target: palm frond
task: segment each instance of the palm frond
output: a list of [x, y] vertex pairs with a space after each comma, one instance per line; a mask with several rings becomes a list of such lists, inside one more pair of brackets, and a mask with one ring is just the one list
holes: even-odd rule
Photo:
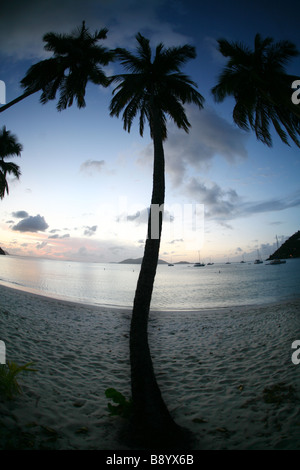
[[220, 51], [228, 60], [226, 65], [219, 77], [217, 85], [211, 89], [216, 102], [221, 102], [227, 97], [232, 96], [236, 102], [233, 111], [234, 122], [241, 128], [247, 130], [251, 129], [255, 132], [256, 138], [269, 146], [273, 145], [270, 130], [270, 124], [272, 124], [276, 132], [284, 143], [288, 143], [287, 135], [299, 146], [297, 135], [300, 135], [299, 129], [300, 125], [300, 113], [298, 109], [291, 101], [291, 89], [292, 77], [287, 74], [284, 67], [292, 58], [299, 54], [294, 44], [289, 41], [281, 41], [274, 43], [271, 37], [262, 38], [258, 33], [255, 37], [253, 50], [242, 44], [221, 39], [218, 42]]
[[101, 45], [98, 44], [98, 41], [106, 38], [108, 30], [104, 28], [91, 34], [83, 21], [82, 26], [69, 34], [59, 34], [52, 32], [45, 34], [43, 38], [45, 45], [45, 50], [52, 52], [53, 56], [49, 59], [44, 60], [30, 67], [20, 85], [28, 92], [35, 92], [41, 90], [42, 92], [40, 99], [42, 104], [55, 99], [58, 91], [60, 95], [57, 107], [60, 110], [64, 109], [76, 101], [78, 108], [85, 107], [85, 90], [88, 80], [97, 85], [108, 86], [109, 82], [101, 66], [106, 66], [114, 57], [114, 53]]
[[150, 135], [153, 136], [153, 113], [155, 108], [156, 114], [159, 118], [161, 135], [164, 140], [167, 136], [167, 117], [173, 120], [181, 128], [188, 132], [190, 125], [185, 114], [183, 106], [186, 103], [195, 103], [201, 110], [204, 102], [203, 96], [196, 90], [197, 86], [189, 77], [180, 71], [180, 67], [190, 59], [196, 57], [195, 47], [187, 45], [177, 47], [167, 48], [161, 43], [156, 46], [155, 53], [153, 59], [149, 40], [139, 33], [136, 37], [138, 44], [136, 54], [120, 48], [116, 49], [115, 53], [124, 68], [129, 73], [112, 76], [109, 81], [116, 84], [110, 106], [110, 115], [118, 117], [123, 110], [124, 129], [130, 131], [133, 120], [139, 113], [139, 132], [143, 135], [145, 122], [148, 121], [150, 129]]

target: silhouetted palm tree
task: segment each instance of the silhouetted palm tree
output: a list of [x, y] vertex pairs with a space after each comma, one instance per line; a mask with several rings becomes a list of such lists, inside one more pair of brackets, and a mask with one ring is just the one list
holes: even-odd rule
[[10, 131], [7, 131], [5, 125], [0, 131], [0, 198], [3, 199], [5, 195], [5, 191], [9, 195], [9, 190], [7, 180], [7, 174], [11, 174], [18, 179], [21, 174], [19, 166], [14, 163], [5, 161], [6, 157], [20, 156], [22, 149], [22, 145], [17, 142], [17, 137], [10, 133]]
[[113, 58], [113, 52], [98, 44], [98, 40], [105, 39], [108, 31], [106, 28], [100, 30], [91, 35], [84, 22], [81, 27], [70, 34], [58, 34], [51, 32], [44, 35], [43, 40], [46, 44], [44, 45], [45, 50], [53, 52], [53, 57], [39, 62], [30, 67], [25, 76], [21, 81], [21, 85], [26, 91], [19, 97], [0, 108], [1, 112], [30, 95], [38, 91], [42, 90], [40, 101], [44, 104], [51, 100], [55, 99], [58, 90], [61, 94], [56, 109], [61, 110], [72, 105], [75, 98], [79, 108], [85, 107], [85, 91], [88, 80], [97, 85], [107, 86], [108, 83], [107, 78], [100, 66], [106, 66]]
[[[115, 76], [110, 80], [119, 84], [114, 90], [110, 107], [111, 115], [119, 116], [121, 111], [125, 130], [130, 131], [134, 118], [139, 115], [139, 134], [143, 136], [145, 121], [148, 121], [154, 148], [153, 186], [148, 225], [148, 233], [134, 300], [130, 334], [130, 349], [133, 414], [134, 427], [140, 436], [152, 442], [155, 437], [157, 442], [165, 443], [181, 436], [181, 430], [172, 419], [161, 395], [155, 376], [148, 343], [147, 327], [151, 300], [159, 253], [162, 224], [162, 213], [159, 211], [159, 220], [151, 220], [154, 209], [163, 208], [165, 193], [165, 168], [163, 142], [167, 137], [167, 119], [171, 118], [178, 126], [188, 132], [190, 125], [183, 106], [186, 103], [195, 103], [201, 110], [204, 99], [195, 89], [196, 84], [179, 70], [188, 60], [196, 57], [195, 48], [189, 45], [179, 47], [165, 48], [163, 44], [158, 44], [153, 59], [149, 41], [139, 33], [136, 37], [138, 43], [137, 56], [124, 49], [117, 49], [115, 53], [128, 73]], [[155, 237], [151, 236], [153, 228], [157, 232]]]
[[217, 85], [211, 90], [216, 101], [221, 102], [228, 96], [234, 97], [235, 101], [233, 112], [233, 119], [240, 128], [247, 130], [251, 129], [255, 132], [257, 139], [272, 147], [272, 140], [270, 132], [270, 124], [272, 123], [276, 131], [283, 142], [289, 145], [288, 136], [300, 147], [298, 136], [300, 132], [300, 112], [299, 107], [292, 103], [291, 97], [292, 93], [292, 82], [300, 78], [286, 73], [285, 66], [291, 59], [299, 54], [294, 44], [286, 40], [273, 43], [273, 39], [269, 37], [264, 39], [257, 33], [254, 42], [254, 51], [239, 42], [229, 42], [224, 39], [218, 40], [219, 50], [224, 56], [229, 58], [226, 66], [220, 76]]

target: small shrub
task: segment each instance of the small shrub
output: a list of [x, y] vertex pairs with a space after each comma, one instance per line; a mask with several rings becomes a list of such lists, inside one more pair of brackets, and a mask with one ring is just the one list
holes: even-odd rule
[[13, 362], [8, 361], [7, 364], [0, 364], [0, 396], [6, 399], [12, 399], [16, 395], [21, 393], [21, 389], [16, 377], [20, 373], [24, 371], [35, 371], [37, 370], [29, 367], [33, 365], [32, 361], [22, 366], [20, 366]]
[[106, 397], [112, 399], [114, 403], [117, 403], [117, 405], [113, 405], [110, 403], [108, 403], [108, 410], [111, 415], [116, 416], [120, 416], [126, 418], [128, 418], [130, 415], [132, 407], [132, 401], [131, 399], [127, 400], [124, 395], [113, 388], [108, 388], [105, 392]]

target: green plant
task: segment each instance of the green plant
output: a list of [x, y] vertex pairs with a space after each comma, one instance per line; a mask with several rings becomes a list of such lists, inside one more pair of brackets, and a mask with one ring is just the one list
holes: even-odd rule
[[0, 367], [0, 396], [6, 399], [12, 399], [16, 395], [21, 393], [21, 389], [16, 377], [18, 374], [24, 371], [35, 371], [37, 370], [30, 367], [35, 363], [30, 362], [21, 366], [13, 362], [8, 361], [7, 364], [2, 364]]
[[126, 418], [128, 418], [131, 412], [132, 406], [132, 401], [130, 397], [128, 401], [124, 395], [113, 388], [108, 388], [105, 392], [106, 397], [112, 399], [114, 403], [117, 403], [117, 405], [113, 405], [110, 403], [108, 403], [108, 409], [111, 415], [116, 416], [120, 416]]

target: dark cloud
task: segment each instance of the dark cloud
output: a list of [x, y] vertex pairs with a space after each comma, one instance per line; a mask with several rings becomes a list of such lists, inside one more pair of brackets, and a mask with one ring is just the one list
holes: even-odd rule
[[84, 235], [89, 236], [91, 236], [95, 234], [97, 230], [97, 225], [95, 225], [91, 227], [87, 226], [85, 228]]
[[203, 183], [196, 180], [196, 178], [192, 178], [187, 185], [186, 188], [187, 193], [196, 201], [202, 204], [204, 204], [206, 216], [215, 218], [218, 217], [229, 219], [234, 218], [237, 211], [242, 202], [242, 201], [234, 189], [225, 190], [215, 183], [212, 183], [209, 187]]
[[105, 161], [103, 160], [88, 160], [81, 164], [80, 171], [85, 172], [86, 172], [90, 175], [92, 175], [96, 172], [102, 172], [105, 166]]
[[[117, 222], [135, 222], [136, 225], [147, 224], [148, 222], [149, 214], [149, 210], [150, 209], [147, 208], [140, 210], [132, 214], [128, 214], [124, 213], [118, 216], [116, 219]], [[173, 222], [174, 220], [174, 216], [169, 210], [165, 209], [164, 210], [164, 221], [167, 222]], [[157, 205], [157, 211], [159, 211], [159, 207]]]
[[268, 200], [251, 203], [245, 203], [241, 208], [242, 212], [246, 214], [251, 214], [268, 212], [279, 211], [285, 210], [290, 208], [299, 207], [300, 205], [300, 191], [295, 193], [287, 196], [283, 198], [275, 198]]
[[[191, 125], [188, 135], [183, 131], [178, 129], [172, 122], [169, 125], [168, 139], [164, 145], [166, 161], [166, 170], [174, 186], [177, 187], [184, 181], [187, 169], [199, 170], [209, 167], [213, 162], [214, 157], [222, 157], [231, 164], [235, 164], [239, 161], [247, 158], [246, 142], [249, 136], [220, 116], [212, 109], [206, 108], [200, 111], [190, 106], [186, 106], [186, 113]], [[153, 146], [150, 144], [143, 150], [141, 164], [146, 160], [152, 163], [153, 155]]]
[[204, 204], [205, 210], [205, 216], [209, 218], [217, 221], [224, 226], [231, 228], [226, 222], [241, 217], [248, 217], [260, 213], [281, 211], [300, 206], [300, 191], [281, 199], [277, 198], [261, 201], [245, 201], [233, 188], [223, 189], [216, 183], [212, 183], [209, 185], [202, 183], [195, 178], [191, 178], [185, 187], [185, 193], [192, 197], [198, 203]]
[[20, 219], [26, 218], [30, 215], [25, 211], [21, 210], [20, 211], [14, 212], [12, 214], [13, 217], [18, 218], [22, 218]]
[[153, 42], [163, 42], [167, 45], [177, 45], [190, 42], [190, 38], [174, 31], [174, 27], [169, 23], [161, 19], [158, 10], [167, 0], [151, 0], [151, 2], [142, 2], [138, 0], [113, 0], [87, 0], [83, 1], [79, 0], [13, 0], [1, 3], [0, 34], [1, 53], [18, 58], [43, 58], [49, 55], [43, 49], [42, 37], [45, 33], [51, 31], [62, 33], [70, 32], [85, 20], [87, 25], [92, 31], [104, 27], [109, 29], [108, 37], [104, 44], [108, 47], [114, 47], [118, 46], [127, 47], [135, 43], [134, 37], [137, 31], [145, 29], [152, 34]]
[[29, 216], [21, 220], [19, 223], [12, 227], [13, 231], [26, 232], [33, 232], [44, 231], [49, 227], [44, 218], [44, 217], [43, 217], [39, 215], [35, 216]]
[[69, 238], [70, 236], [70, 234], [66, 234], [62, 235], [55, 234], [50, 236], [49, 235], [48, 239], [62, 239]]
[[181, 238], [182, 239], [175, 239], [167, 243], [172, 244], [174, 244], [180, 242], [180, 243], [185, 241]]

